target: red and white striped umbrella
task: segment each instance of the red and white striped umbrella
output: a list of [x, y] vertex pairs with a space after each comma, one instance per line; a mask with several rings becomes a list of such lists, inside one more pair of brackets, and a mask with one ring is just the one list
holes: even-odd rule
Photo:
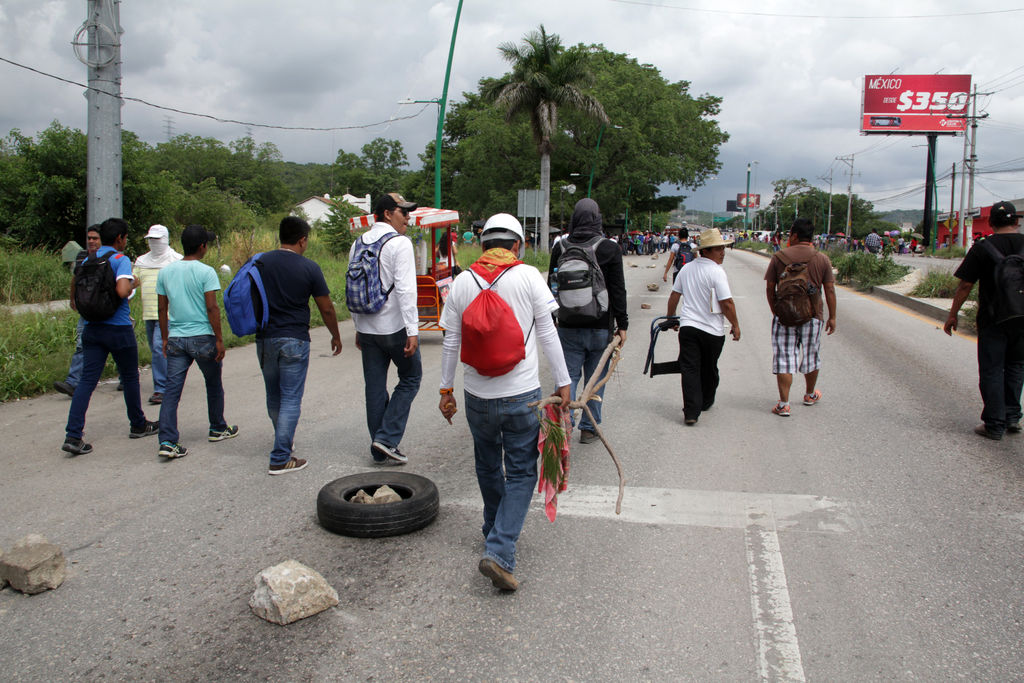
[[[409, 225], [413, 227], [430, 227], [439, 228], [458, 223], [459, 219], [459, 212], [452, 210], [439, 209], [428, 207], [421, 207], [409, 213]], [[359, 231], [367, 229], [375, 223], [375, 217], [371, 214], [350, 218], [350, 225], [352, 230]]]

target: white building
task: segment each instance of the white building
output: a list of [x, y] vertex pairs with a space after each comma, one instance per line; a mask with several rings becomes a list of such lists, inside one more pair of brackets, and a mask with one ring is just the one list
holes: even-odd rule
[[333, 198], [328, 194], [321, 196], [313, 196], [296, 205], [293, 209], [293, 213], [297, 213], [300, 209], [312, 227], [316, 227], [325, 220], [335, 202], [344, 201], [360, 209], [365, 213], [371, 213], [371, 202], [369, 193], [362, 198], [346, 193], [339, 199]]

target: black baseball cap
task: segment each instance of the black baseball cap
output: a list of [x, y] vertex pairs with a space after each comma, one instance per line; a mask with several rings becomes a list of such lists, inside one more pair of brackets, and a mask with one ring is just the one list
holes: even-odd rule
[[393, 210], [397, 208], [403, 209], [407, 211], [412, 211], [418, 208], [417, 204], [406, 200], [399, 193], [387, 193], [378, 198], [374, 210], [374, 214], [379, 216], [385, 211]]
[[1002, 227], [1014, 225], [1016, 221], [1023, 216], [1018, 214], [1013, 204], [1005, 201], [1001, 201], [992, 206], [989, 218], [989, 222], [992, 227]]
[[210, 242], [216, 240], [216, 235], [206, 230], [205, 226], [193, 224], [186, 227], [183, 231], [181, 237], [182, 248], [189, 253], [193, 253], [202, 245]]

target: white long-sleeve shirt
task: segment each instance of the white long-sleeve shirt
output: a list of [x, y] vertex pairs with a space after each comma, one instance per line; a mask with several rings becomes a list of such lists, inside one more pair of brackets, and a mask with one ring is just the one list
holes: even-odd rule
[[[374, 314], [351, 313], [357, 332], [382, 335], [392, 334], [404, 328], [407, 336], [418, 336], [417, 290], [414, 252], [411, 240], [402, 234], [389, 240], [383, 247], [380, 254], [380, 275], [382, 285], [385, 291], [394, 286], [381, 310]], [[371, 244], [387, 234], [397, 232], [393, 226], [382, 221], [376, 223], [365, 233], [357, 239], [366, 244]], [[357, 246], [354, 242], [349, 255], [350, 261]]]

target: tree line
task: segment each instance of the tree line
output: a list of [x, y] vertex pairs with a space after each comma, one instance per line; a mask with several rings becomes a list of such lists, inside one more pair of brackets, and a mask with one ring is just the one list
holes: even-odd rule
[[[512, 60], [512, 71], [499, 78], [485, 77], [447, 112], [442, 139], [442, 206], [458, 210], [466, 223], [500, 211], [515, 213], [517, 190], [540, 187], [539, 149], [548, 152], [552, 224], [571, 215], [573, 203], [585, 195], [593, 175], [591, 195], [600, 205], [606, 219], [673, 210], [684, 200], [683, 190], [697, 188], [719, 170], [718, 151], [729, 137], [717, 124], [722, 99], [708, 94], [692, 95], [688, 81], [667, 81], [656, 67], [596, 45], [562, 46], [556, 35], [546, 33], [543, 48], [553, 54], [571, 53], [577, 92], [601, 106], [606, 118], [594, 117], [593, 112], [564, 105], [539, 146], [530, 107], [511, 109], [497, 95], [501, 85], [523, 79], [522, 65]], [[418, 156], [420, 169], [412, 169], [400, 141], [378, 138], [364, 145], [358, 154], [341, 148], [331, 164], [285, 162], [276, 146], [245, 137], [229, 142], [185, 134], [151, 146], [129, 130], [122, 133], [123, 216], [135, 226], [162, 223], [174, 228], [198, 221], [219, 234], [255, 227], [265, 215], [286, 210], [309, 196], [347, 192], [359, 196], [397, 190], [423, 206], [434, 204], [434, 141], [430, 141]], [[83, 240], [85, 225], [86, 138], [83, 132], [55, 122], [32, 138], [15, 129], [0, 141], [0, 233], [11, 242], [28, 246], [58, 246], [69, 239]], [[673, 185], [679, 194], [659, 196], [659, 187]], [[536, 58], [525, 50], [519, 58]]]

